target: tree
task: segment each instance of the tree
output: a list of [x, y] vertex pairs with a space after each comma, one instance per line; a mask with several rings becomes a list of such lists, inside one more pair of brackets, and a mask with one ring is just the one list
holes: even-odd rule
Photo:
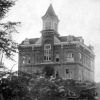
[[[17, 43], [9, 36], [12, 34], [19, 31], [16, 30], [16, 26], [20, 24], [19, 22], [9, 22], [11, 21], [4, 23], [0, 23], [0, 52], [1, 52], [9, 58], [13, 60], [12, 57], [14, 54], [15, 53], [17, 52]], [[1, 74], [0, 75], [0, 97], [5, 98], [5, 100], [12, 100], [10, 97], [12, 94], [13, 89], [12, 91], [12, 87], [11, 83], [14, 82], [7, 78], [5, 79], [2, 77], [4, 76], [12, 73], [8, 72], [5, 72]], [[6, 14], [13, 5], [15, 5], [15, 1], [13, 0], [0, 0], [0, 21], [4, 18]], [[15, 91], [15, 87], [13, 87], [13, 88]], [[22, 90], [24, 90], [23, 88]]]
[[8, 57], [12, 59], [12, 57], [11, 56], [15, 53], [17, 52], [17, 43], [15, 41], [14, 42], [10, 36], [9, 38], [10, 34], [17, 32], [15, 27], [17, 27], [15, 26], [19, 23], [13, 22], [8, 22], [6, 23], [2, 23], [1, 25], [2, 29], [0, 31], [0, 48], [2, 52], [3, 53]]
[[[19, 23], [20, 22], [7, 22], [5, 23], [0, 23], [0, 51], [1, 51], [8, 57], [12, 59], [12, 57], [10, 56], [14, 55], [12, 54], [18, 50], [16, 50], [17, 46], [17, 43], [14, 41], [13, 41], [11, 37], [9, 37], [11, 34], [17, 32], [16, 27]], [[12, 7], [15, 3], [15, 1], [11, 0], [0, 0], [0, 20], [2, 20], [5, 16], [5, 14], [9, 11], [10, 7]]]
[[[8, 77], [6, 78], [2, 78], [0, 81], [0, 92], [3, 96], [4, 100], [27, 100], [25, 98], [29, 96], [27, 96], [28, 92], [27, 83], [27, 78], [22, 76], [15, 76], [14, 73], [9, 73]], [[14, 75], [11, 75], [12, 74]]]
[[5, 14], [9, 11], [9, 8], [13, 6], [15, 3], [15, 1], [9, 0], [0, 0], [0, 19], [4, 18]]

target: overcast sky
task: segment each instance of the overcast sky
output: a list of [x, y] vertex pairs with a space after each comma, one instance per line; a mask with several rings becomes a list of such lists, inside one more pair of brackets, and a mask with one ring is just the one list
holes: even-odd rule
[[[64, 36], [67, 35], [81, 36], [84, 38], [85, 42], [87, 45], [90, 44], [94, 46], [94, 51], [96, 56], [95, 59], [95, 80], [100, 82], [100, 60], [99, 62], [100, 58], [100, 0], [52, 0], [52, 4], [54, 9], [60, 20], [59, 27], [59, 33]], [[26, 38], [31, 38], [40, 37], [41, 35], [40, 31], [42, 30], [42, 20], [41, 18], [45, 13], [50, 4], [51, 1], [49, 0], [18, 0], [15, 6], [11, 8], [10, 12], [6, 15], [5, 21], [20, 21], [21, 23], [19, 30], [20, 33], [13, 37], [19, 43]], [[17, 65], [13, 68], [16, 69], [17, 69]], [[18, 59], [16, 56], [16, 60]]]

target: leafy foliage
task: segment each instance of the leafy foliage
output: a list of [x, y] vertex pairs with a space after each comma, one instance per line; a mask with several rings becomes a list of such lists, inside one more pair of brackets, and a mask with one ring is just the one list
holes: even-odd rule
[[3, 23], [1, 24], [0, 37], [0, 47], [3, 53], [5, 53], [6, 56], [10, 58], [11, 58], [11, 57], [13, 54], [14, 53], [18, 52], [17, 51], [17, 44], [10, 36], [11, 34], [17, 32], [16, 27], [19, 23], [20, 22], [6, 22], [8, 23]]
[[46, 78], [40, 75], [41, 76], [34, 74], [30, 74], [22, 72], [19, 72], [19, 76], [15, 76], [14, 73], [9, 74], [7, 78], [6, 79], [2, 78], [0, 82], [1, 93], [2, 93], [5, 100], [37, 100], [62, 100], [67, 99], [69, 100], [71, 98], [73, 100], [76, 98], [78, 100], [78, 99], [95, 100], [96, 92], [95, 88], [95, 84], [94, 83], [86, 82], [81, 82], [70, 79], [64, 80], [60, 78]]
[[1, 91], [0, 92], [3, 96], [4, 100], [15, 100], [13, 99], [18, 100], [25, 100], [24, 97], [25, 99], [28, 93], [27, 82], [27, 78], [22, 76], [18, 76], [14, 75], [16, 73], [9, 73], [11, 72], [8, 73], [6, 73], [10, 75], [6, 75], [9, 77], [5, 78], [1, 78], [0, 83], [0, 89]]
[[9, 0], [0, 0], [0, 19], [4, 18], [5, 14], [9, 11], [9, 8], [13, 6], [15, 3], [15, 1]]
[[[36, 98], [40, 100], [47, 100], [45, 99], [50, 100], [48, 99], [53, 100], [57, 99], [56, 100], [60, 98], [60, 99], [67, 98], [67, 99], [74, 98], [79, 98], [83, 99], [88, 98], [92, 100], [94, 100], [95, 94], [95, 88], [94, 84], [91, 83], [90, 85], [90, 82], [88, 86], [86, 83], [82, 83], [74, 80], [70, 80], [56, 79], [50, 80], [43, 78], [42, 78], [38, 80], [34, 80], [33, 82], [34, 86], [32, 87], [31, 91], [33, 98]], [[86, 92], [83, 92], [84, 91]]]
[[[12, 54], [13, 56], [16, 51], [17, 53], [17, 43], [13, 40], [12, 39], [10, 36], [12, 36], [10, 35], [19, 31], [16, 30], [16, 26], [20, 24], [19, 22], [8, 22], [6, 23], [0, 23], [0, 51], [1, 51], [8, 57], [12, 59]], [[8, 12], [10, 7], [12, 7], [15, 3], [15, 1], [13, 0], [0, 0], [0, 19], [1, 21], [3, 17], [4, 18], [6, 13]]]

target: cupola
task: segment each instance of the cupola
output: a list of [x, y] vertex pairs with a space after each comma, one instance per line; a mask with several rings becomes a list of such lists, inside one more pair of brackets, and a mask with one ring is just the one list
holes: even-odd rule
[[52, 8], [52, 4], [51, 3], [45, 14], [42, 18], [43, 22], [43, 30], [51, 30], [49, 29], [53, 30], [58, 31], [58, 24], [59, 20], [57, 16], [54, 11], [53, 6]]

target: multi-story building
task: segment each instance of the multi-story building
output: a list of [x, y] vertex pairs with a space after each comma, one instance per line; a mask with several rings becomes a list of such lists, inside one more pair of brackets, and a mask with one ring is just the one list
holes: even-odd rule
[[19, 45], [19, 63], [18, 70], [31, 73], [35, 73], [39, 72], [42, 73], [44, 69], [48, 68], [49, 67], [54, 70], [54, 71], [53, 75], [56, 76], [58, 75], [63, 78], [68, 79], [73, 79], [83, 81], [94, 81], [94, 55], [93, 48], [92, 46], [88, 46], [84, 44], [84, 41], [82, 37], [77, 37], [69, 35], [70, 36], [60, 36], [58, 32], [58, 26], [59, 20], [53, 9], [52, 5], [50, 5], [46, 13], [42, 18], [43, 22], [43, 29], [41, 32], [41, 36], [40, 38], [36, 38], [26, 39]]

